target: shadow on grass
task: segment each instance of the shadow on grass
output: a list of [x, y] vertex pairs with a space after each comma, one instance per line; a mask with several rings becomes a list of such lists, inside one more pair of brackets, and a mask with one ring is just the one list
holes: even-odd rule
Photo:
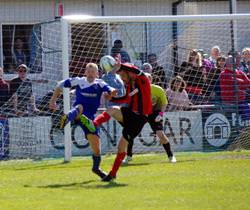
[[123, 164], [122, 167], [126, 167], [141, 166], [154, 165], [161, 164], [159, 165], [166, 164], [173, 165], [178, 164], [190, 162], [194, 162], [199, 160], [197, 159], [180, 159], [182, 160], [177, 159], [177, 163], [171, 163], [166, 160], [154, 161], [155, 162], [139, 163], [130, 162], [127, 164]]
[[171, 164], [176, 164], [190, 162], [194, 162], [199, 160], [197, 159], [180, 159], [182, 160], [177, 160], [177, 163], [168, 163]]
[[141, 166], [150, 165], [153, 163], [129, 163], [128, 164], [124, 164], [120, 165], [123, 167], [127, 167], [130, 166], [128, 167], [137, 166]]
[[128, 184], [123, 183], [119, 183], [113, 181], [106, 183], [104, 182], [101, 184], [92, 185], [86, 186], [83, 188], [90, 189], [101, 189], [99, 188], [107, 189], [111, 188], [124, 187], [128, 186]]
[[124, 187], [128, 186], [128, 184], [118, 183], [114, 182], [114, 181], [106, 183], [107, 182], [102, 182], [98, 181], [98, 184], [96, 180], [89, 180], [87, 181], [86, 181], [78, 183], [70, 183], [54, 184], [42, 186], [36, 186], [24, 185], [24, 187], [36, 187], [41, 188], [60, 189], [62, 188], [71, 190], [72, 189], [79, 189], [83, 188], [88, 189], [98, 189], [103, 188], [105, 189], [119, 187]]
[[20, 171], [25, 170], [33, 170], [48, 169], [63, 168], [63, 167], [72, 168], [78, 168], [81, 166], [77, 165], [72, 165], [74, 164], [68, 165], [70, 163], [59, 162], [61, 163], [54, 163], [43, 165], [35, 165], [31, 166], [33, 165], [26, 167], [20, 167], [22, 166], [15, 168], [10, 169], [13, 170]]

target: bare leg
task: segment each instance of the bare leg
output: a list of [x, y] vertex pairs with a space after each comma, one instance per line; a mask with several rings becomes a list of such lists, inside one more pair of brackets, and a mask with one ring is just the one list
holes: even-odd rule
[[89, 134], [88, 133], [87, 138], [90, 144], [90, 146], [92, 150], [94, 155], [99, 156], [100, 156], [101, 152], [100, 145], [100, 140], [98, 136], [94, 134]]
[[165, 144], [169, 142], [167, 137], [163, 131], [162, 130], [158, 130], [157, 132], [156, 130], [156, 135], [157, 135], [159, 139], [161, 144]]
[[123, 122], [123, 118], [122, 113], [120, 107], [116, 106], [113, 107], [108, 109], [107, 110], [106, 112], [112, 117], [116, 120], [120, 122]]

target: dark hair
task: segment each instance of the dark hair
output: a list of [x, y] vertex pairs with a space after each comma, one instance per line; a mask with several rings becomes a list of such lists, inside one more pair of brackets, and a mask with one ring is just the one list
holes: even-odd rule
[[220, 60], [224, 60], [224, 63], [226, 61], [226, 57], [222, 55], [220, 56], [216, 59], [216, 67], [218, 67], [218, 63]]
[[156, 57], [158, 56], [154, 53], [152, 53], [148, 55], [148, 59], [150, 57]]
[[19, 37], [17, 37], [13, 40], [16, 42], [18, 40], [24, 41], [23, 38]]
[[176, 82], [180, 82], [181, 84], [181, 89], [180, 87], [179, 92], [182, 92], [186, 87], [186, 83], [183, 79], [182, 77], [178, 76], [177, 76], [173, 78], [172, 79], [170, 82], [170, 89], [174, 91], [176, 91], [175, 84]]
[[240, 54], [240, 53], [241, 52], [237, 51], [230, 50], [227, 55], [230, 56], [231, 55], [232, 56], [236, 56]]
[[115, 39], [114, 44], [122, 44], [122, 41], [120, 40], [116, 40]]

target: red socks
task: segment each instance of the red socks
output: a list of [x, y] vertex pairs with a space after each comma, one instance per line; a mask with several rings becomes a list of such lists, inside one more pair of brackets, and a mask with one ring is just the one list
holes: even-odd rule
[[113, 177], [116, 177], [116, 174], [122, 162], [126, 155], [126, 152], [121, 152], [123, 153], [117, 153], [116, 158], [113, 165], [112, 169], [109, 174]]
[[103, 112], [96, 117], [93, 122], [96, 128], [97, 127], [98, 127], [102, 124], [110, 120], [111, 116], [110, 118], [110, 115], [105, 111]]

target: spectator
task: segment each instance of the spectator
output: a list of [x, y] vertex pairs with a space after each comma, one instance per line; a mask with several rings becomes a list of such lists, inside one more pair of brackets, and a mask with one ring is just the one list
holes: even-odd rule
[[228, 52], [228, 56], [232, 56], [234, 59], [235, 63], [234, 63], [236, 68], [239, 69], [240, 67], [241, 57], [241, 53], [237, 51], [235, 51], [233, 52], [232, 50]]
[[209, 59], [208, 59], [211, 63], [214, 68], [216, 64], [216, 59], [220, 56], [221, 52], [220, 47], [216, 45], [217, 46], [214, 46], [211, 48], [210, 55]]
[[224, 56], [219, 56], [216, 61], [216, 64], [215, 68], [211, 69], [207, 74], [206, 81], [206, 86], [203, 91], [204, 91], [204, 94], [208, 101], [213, 102], [216, 100], [215, 89], [217, 88], [216, 85], [217, 81], [219, 78], [220, 73], [224, 70], [226, 59], [226, 57]]
[[148, 61], [150, 65], [151, 65], [153, 69], [152, 70], [152, 83], [160, 86], [164, 89], [168, 88], [167, 87], [166, 75], [163, 67], [159, 65], [158, 65], [157, 61], [157, 57], [156, 54], [153, 53], [148, 55]]
[[234, 70], [234, 63], [233, 58], [232, 56], [228, 56], [227, 60], [226, 58], [225, 70], [221, 72], [220, 77], [219, 84], [220, 90], [221, 102], [224, 104], [229, 105], [232, 107], [229, 109], [235, 108], [235, 105], [238, 105], [239, 113], [242, 116], [243, 120], [249, 120], [250, 118], [250, 108], [247, 102], [246, 98], [247, 94], [247, 90], [250, 86], [250, 81], [246, 74], [244, 72], [237, 69]]
[[242, 51], [242, 56], [241, 54], [242, 60], [240, 64], [240, 70], [241, 70], [245, 73], [246, 73], [249, 78], [250, 76], [250, 48], [244, 48]]
[[0, 67], [0, 107], [6, 103], [8, 101], [9, 97], [9, 87], [8, 83], [4, 80], [3, 75], [3, 68]]
[[202, 65], [206, 73], [208, 73], [213, 67], [213, 66], [210, 61], [210, 60], [206, 58], [207, 54], [206, 55], [203, 49], [198, 49], [197, 51], [201, 54], [202, 58]]
[[192, 103], [196, 104], [200, 104], [203, 100], [203, 95], [202, 95], [204, 84], [205, 86], [205, 78], [206, 76], [202, 66], [202, 61], [201, 54], [196, 50], [194, 49], [189, 52], [187, 61], [184, 61], [181, 65], [179, 69], [177, 70], [176, 74], [182, 77], [187, 84], [187, 85], [186, 89], [190, 99], [191, 99]]
[[38, 113], [40, 111], [36, 108], [35, 99], [35, 98], [32, 91], [32, 85], [31, 81], [27, 78], [27, 73], [28, 67], [24, 64], [20, 64], [17, 69], [18, 73], [18, 77], [15, 78], [10, 81], [10, 94], [12, 95], [13, 105], [14, 111], [17, 116], [22, 116], [27, 115], [30, 111], [34, 113]]
[[24, 43], [22, 39], [20, 38], [16, 38], [15, 41], [14, 46], [14, 50], [12, 56], [15, 66], [18, 66], [22, 64], [26, 64], [26, 62], [27, 62], [25, 53], [24, 48]]
[[170, 82], [170, 87], [166, 89], [166, 94], [168, 98], [168, 108], [167, 106], [168, 111], [171, 111], [182, 110], [188, 107], [192, 104], [189, 99], [188, 96], [188, 95], [185, 89], [186, 88], [186, 84], [182, 77], [178, 76], [175, 76]]
[[144, 63], [142, 66], [142, 68], [143, 72], [151, 74], [153, 69], [151, 64], [147, 63]]
[[116, 59], [117, 55], [120, 55], [121, 59], [121, 62], [124, 63], [130, 63], [131, 61], [129, 54], [123, 49], [123, 44], [121, 40], [115, 40], [114, 43], [114, 45], [111, 50], [111, 56], [115, 57]]

